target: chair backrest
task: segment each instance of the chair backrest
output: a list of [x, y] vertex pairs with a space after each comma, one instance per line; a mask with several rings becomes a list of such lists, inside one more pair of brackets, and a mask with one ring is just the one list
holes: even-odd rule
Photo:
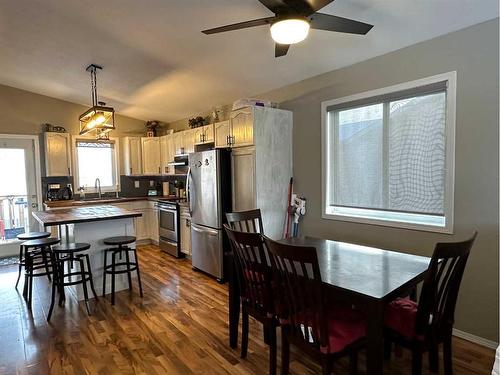
[[240, 280], [242, 297], [249, 304], [255, 309], [260, 309], [264, 313], [274, 315], [274, 304], [272, 294], [272, 278], [271, 269], [266, 256], [265, 245], [261, 235], [257, 233], [236, 231], [232, 229], [226, 224], [223, 225], [230, 240]]
[[424, 281], [419, 301], [416, 323], [416, 333], [425, 335], [430, 339], [437, 339], [441, 338], [443, 334], [450, 334], [453, 327], [455, 307], [461, 282], [470, 251], [477, 235], [476, 230], [469, 239], [461, 242], [437, 243], [429, 266], [428, 273]]
[[288, 320], [291, 334], [307, 343], [324, 347], [328, 347], [327, 318], [324, 307], [324, 293], [316, 250], [314, 247], [296, 246], [276, 242], [264, 236], [264, 240], [271, 257], [271, 263], [274, 273], [279, 275], [280, 283], [283, 289], [282, 295], [288, 314]]
[[253, 209], [255, 210], [244, 211], [238, 212], [226, 213], [226, 217], [229, 225], [234, 230], [242, 232], [264, 233], [263, 228], [262, 219], [260, 209]]

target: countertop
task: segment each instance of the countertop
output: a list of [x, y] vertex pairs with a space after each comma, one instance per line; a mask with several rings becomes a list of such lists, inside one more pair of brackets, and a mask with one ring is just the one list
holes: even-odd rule
[[45, 227], [68, 224], [72, 224], [88, 222], [99, 221], [139, 217], [143, 215], [138, 212], [125, 209], [110, 205], [98, 205], [100, 206], [84, 207], [77, 207], [54, 210], [33, 212], [32, 214], [35, 219]]
[[154, 196], [132, 197], [126, 197], [94, 199], [84, 200], [71, 200], [49, 201], [44, 202], [45, 208], [74, 207], [91, 206], [106, 204], [121, 203], [146, 200], [151, 201], [167, 200], [168, 201], [184, 201], [186, 198], [180, 198], [172, 195], [170, 196]]

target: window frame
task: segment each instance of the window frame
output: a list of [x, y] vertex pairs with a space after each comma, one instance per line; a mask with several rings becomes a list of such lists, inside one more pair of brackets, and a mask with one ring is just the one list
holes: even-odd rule
[[[321, 142], [322, 164], [321, 168], [322, 174], [321, 178], [322, 196], [322, 218], [325, 219], [391, 227], [440, 233], [453, 234], [454, 224], [454, 195], [455, 173], [455, 142], [456, 120], [456, 71], [446, 73], [386, 87], [327, 101], [321, 102]], [[377, 217], [374, 213], [384, 210], [366, 210], [346, 208], [342, 209], [336, 209], [334, 213], [327, 212], [329, 206], [330, 187], [329, 183], [332, 179], [333, 167], [330, 162], [334, 144], [330, 142], [331, 136], [330, 125], [332, 121], [328, 107], [397, 92], [441, 82], [447, 83], [446, 99], [445, 146], [445, 171], [444, 194], [444, 225], [421, 223], [416, 222], [414, 214], [397, 215], [392, 219]], [[397, 211], [383, 211], [394, 213]], [[371, 211], [371, 215], [365, 211]]]
[[[114, 143], [113, 164], [113, 177], [115, 184], [113, 187], [101, 187], [101, 192], [105, 193], [112, 192], [121, 192], [120, 179], [120, 153], [119, 144], [120, 146], [119, 138], [114, 137], [110, 137], [109, 140]], [[89, 136], [81, 136], [77, 135], [72, 137], [73, 166], [74, 175], [75, 191], [76, 192], [80, 186], [78, 164], [77, 141], [97, 141], [96, 138]], [[87, 186], [84, 190], [85, 193], [96, 193], [95, 187], [91, 186]]]

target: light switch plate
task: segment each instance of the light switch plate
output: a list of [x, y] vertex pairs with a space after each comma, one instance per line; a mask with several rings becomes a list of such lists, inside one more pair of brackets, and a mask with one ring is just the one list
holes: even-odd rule
[[136, 188], [140, 188], [140, 182], [139, 180], [135, 180], [134, 183], [134, 187]]
[[154, 187], [155, 183], [155, 181], [154, 180], [150, 180], [149, 182], [149, 186], [152, 187]]

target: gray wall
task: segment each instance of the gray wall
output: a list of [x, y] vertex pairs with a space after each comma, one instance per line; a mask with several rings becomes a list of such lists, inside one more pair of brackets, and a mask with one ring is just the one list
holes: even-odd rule
[[[499, 70], [498, 18], [493, 20], [344, 68], [312, 78], [267, 94], [265, 97], [282, 102], [281, 108], [292, 110], [294, 114], [294, 156], [295, 190], [308, 198], [308, 211], [300, 228], [304, 234], [353, 242], [430, 256], [435, 242], [455, 240], [470, 235], [473, 229], [479, 230], [479, 236], [472, 252], [461, 289], [456, 315], [456, 328], [490, 340], [498, 341], [499, 317], [498, 260], [499, 238], [498, 144]], [[321, 123], [320, 102], [455, 70], [457, 75], [456, 167], [455, 190], [455, 235], [447, 235], [321, 219]]]

